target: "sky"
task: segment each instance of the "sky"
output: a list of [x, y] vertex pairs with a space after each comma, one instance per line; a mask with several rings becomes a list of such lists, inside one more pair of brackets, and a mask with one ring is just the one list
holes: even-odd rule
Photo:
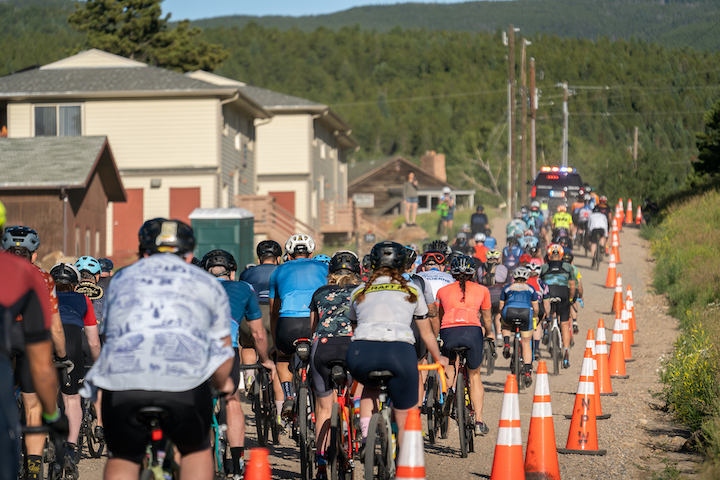
[[[258, 1], [238, 0], [164, 0], [162, 4], [163, 13], [172, 12], [172, 20], [196, 19], [230, 15], [289, 15], [294, 16], [325, 14], [349, 9], [355, 6], [406, 3], [396, 0], [277, 0]], [[411, 0], [417, 3], [460, 3], [467, 0]]]

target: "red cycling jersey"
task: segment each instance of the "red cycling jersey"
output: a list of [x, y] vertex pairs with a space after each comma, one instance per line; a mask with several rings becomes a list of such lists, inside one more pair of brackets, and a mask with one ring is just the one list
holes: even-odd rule
[[491, 298], [488, 288], [473, 282], [467, 282], [465, 285], [465, 293], [464, 298], [458, 281], [449, 285], [440, 288], [437, 294], [437, 302], [444, 312], [441, 325], [441, 329], [463, 326], [481, 326], [479, 315], [480, 310], [489, 310], [491, 307]]

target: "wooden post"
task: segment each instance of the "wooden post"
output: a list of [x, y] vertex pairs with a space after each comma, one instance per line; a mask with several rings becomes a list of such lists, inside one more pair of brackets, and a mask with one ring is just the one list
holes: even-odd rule
[[514, 43], [514, 26], [510, 23], [508, 34], [509, 60], [509, 72], [510, 94], [510, 140], [510, 169], [509, 173], [510, 177], [510, 198], [511, 202], [508, 206], [511, 215], [517, 210], [516, 199], [516, 178], [517, 174], [516, 170], [515, 153], [514, 143], [516, 138], [515, 125], [515, 66]]
[[638, 157], [638, 138], [639, 128], [636, 126], [634, 129], [634, 134], [633, 155], [633, 161], [636, 162]]
[[522, 101], [521, 112], [521, 130], [520, 134], [521, 148], [521, 160], [519, 190], [520, 188], [520, 201], [521, 205], [527, 205], [527, 128], [527, 90], [526, 67], [526, 47], [528, 43], [524, 37], [522, 40], [521, 61], [521, 97]]
[[537, 175], [536, 140], [535, 131], [535, 120], [537, 104], [537, 96], [535, 84], [535, 60], [532, 56], [530, 59], [530, 97], [531, 101], [530, 108], [530, 147], [531, 169], [531, 177], [533, 181]]

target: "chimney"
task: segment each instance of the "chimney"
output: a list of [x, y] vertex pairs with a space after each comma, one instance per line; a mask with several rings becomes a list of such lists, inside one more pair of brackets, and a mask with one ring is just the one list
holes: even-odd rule
[[437, 177], [444, 181], [447, 181], [445, 158], [445, 154], [439, 154], [434, 151], [426, 151], [425, 155], [421, 157], [421, 167], [425, 170], [429, 171]]

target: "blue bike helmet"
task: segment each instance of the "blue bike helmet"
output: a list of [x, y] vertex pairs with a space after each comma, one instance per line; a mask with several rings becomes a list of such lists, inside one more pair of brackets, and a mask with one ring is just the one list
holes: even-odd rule
[[102, 269], [100, 263], [94, 257], [88, 256], [82, 256], [76, 261], [75, 265], [81, 273], [84, 269], [94, 275], [100, 274]]
[[324, 263], [329, 266], [332, 258], [327, 255], [321, 254], [319, 255], [314, 256], [314, 259], [323, 263]]

